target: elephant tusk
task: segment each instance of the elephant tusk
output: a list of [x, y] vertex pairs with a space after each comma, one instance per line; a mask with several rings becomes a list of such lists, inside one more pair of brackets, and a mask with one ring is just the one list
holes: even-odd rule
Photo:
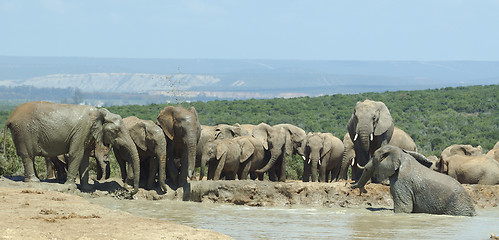
[[321, 165], [321, 160], [319, 158], [318, 164]]
[[351, 164], [352, 168], [355, 164], [355, 158], [353, 158]]
[[306, 160], [306, 157], [305, 156], [301, 156], [304, 161]]
[[357, 162], [357, 167], [362, 170], [366, 169], [364, 168], [366, 167], [360, 166]]
[[308, 164], [312, 163], [311, 162], [311, 159], [309, 159]]
[[354, 137], [353, 141], [356, 141], [358, 136], [357, 132]]
[[373, 141], [373, 133], [371, 133], [370, 136], [370, 141]]

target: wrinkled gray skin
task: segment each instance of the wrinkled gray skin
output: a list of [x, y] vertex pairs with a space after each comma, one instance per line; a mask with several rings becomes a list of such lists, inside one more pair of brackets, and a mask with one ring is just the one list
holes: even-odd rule
[[303, 179], [304, 183], [310, 181], [310, 176], [313, 183], [317, 181], [317, 169], [319, 172], [319, 182], [328, 182], [329, 176], [331, 174], [331, 181], [337, 181], [341, 165], [341, 161], [344, 148], [341, 140], [330, 133], [309, 133], [306, 138]]
[[[49, 180], [56, 179], [60, 182], [66, 181], [67, 175], [67, 163], [69, 156], [66, 154], [55, 157], [47, 157], [45, 158], [47, 170], [47, 175], [46, 179]], [[103, 181], [110, 177], [110, 163], [108, 159], [108, 156], [111, 150], [111, 148], [105, 146], [101, 146], [96, 144], [94, 149], [90, 153], [90, 157], [96, 158], [97, 166], [97, 177], [98, 181]]]
[[241, 147], [241, 159], [240, 172], [239, 176], [241, 180], [247, 179], [249, 173], [250, 179], [254, 180], [258, 178], [259, 180], [263, 180], [263, 173], [257, 173], [256, 171], [266, 165], [265, 150], [261, 141], [257, 139], [252, 136], [241, 136], [233, 139], [238, 142]]
[[[150, 120], [143, 120], [131, 115], [130, 117], [124, 118], [123, 121], [130, 134], [131, 137], [135, 144], [139, 154], [141, 169], [141, 174], [140, 178], [147, 181], [146, 185], [148, 189], [153, 188], [157, 174], [159, 184], [163, 191], [167, 192], [166, 181], [166, 170], [167, 148], [166, 138], [162, 128], [152, 121]], [[119, 163], [121, 172], [126, 171], [126, 155], [123, 155], [121, 151], [115, 151], [115, 155], [118, 163]], [[128, 175], [132, 175], [133, 173], [128, 172]]]
[[90, 190], [91, 188], [88, 183], [88, 169], [90, 152], [95, 144], [111, 145], [116, 148], [124, 148], [132, 161], [133, 171], [138, 175], [134, 179], [133, 195], [138, 191], [139, 177], [139, 159], [137, 151], [133, 142], [119, 115], [111, 113], [105, 109], [99, 109], [89, 106], [51, 103], [47, 102], [30, 102], [18, 106], [12, 113], [6, 123], [5, 127], [10, 129], [17, 153], [22, 159], [25, 171], [25, 182], [40, 181], [35, 175], [33, 160], [35, 156], [54, 157], [64, 154], [69, 154], [68, 169], [66, 184], [71, 187], [76, 186], [75, 182], [78, 172], [82, 190]]
[[[471, 199], [461, 184], [454, 179], [446, 175], [435, 172], [428, 168], [432, 164], [420, 154], [403, 150], [398, 147], [390, 145], [385, 145], [380, 148], [374, 153], [373, 157], [365, 166], [366, 172], [373, 172], [380, 181], [389, 178], [390, 182], [390, 190], [394, 203], [394, 213], [423, 213], [453, 215], [468, 216], [475, 216], [475, 210]], [[354, 187], [363, 187], [363, 185], [358, 185]]]
[[[341, 168], [340, 175], [343, 179], [347, 179], [348, 166], [352, 166], [352, 169], [357, 169], [357, 166], [355, 161], [355, 156], [354, 143], [353, 143], [349, 133], [347, 132], [344, 137], [343, 143], [344, 145], [344, 150], [342, 158], [342, 164]], [[416, 152], [417, 148], [415, 143], [411, 137], [405, 132], [397, 127], [395, 127], [393, 132], [392, 137], [388, 144], [396, 146], [408, 151], [412, 151]], [[356, 170], [352, 170], [352, 174], [357, 172]], [[352, 179], [359, 179], [354, 176], [352, 176]]]
[[203, 150], [201, 166], [201, 171], [204, 172], [204, 168], [208, 163], [209, 165], [207, 180], [217, 180], [221, 179], [222, 173], [226, 180], [235, 180], [238, 173], [240, 164], [248, 159], [241, 159], [241, 148], [238, 142], [233, 139], [219, 139], [207, 143], [204, 145]]
[[261, 141], [266, 151], [266, 160], [267, 164], [261, 169], [256, 170], [256, 173], [263, 173], [267, 172], [269, 175], [269, 181], [277, 181], [286, 182], [286, 162], [285, 158], [286, 148], [285, 150], [286, 142], [286, 132], [284, 128], [280, 127], [273, 127], [265, 123], [261, 123], [253, 127], [252, 136], [256, 138]]
[[168, 156], [167, 163], [167, 173], [174, 187], [182, 187], [187, 184], [187, 178], [192, 179], [195, 166], [197, 146], [201, 131], [201, 127], [198, 119], [198, 115], [194, 107], [190, 107], [189, 111], [179, 106], [167, 106], [159, 114], [157, 120], [158, 123], [162, 128], [167, 137]]
[[[306, 134], [304, 130], [296, 126], [289, 124], [280, 124], [270, 127], [274, 130], [268, 130], [268, 125], [259, 124], [253, 128], [252, 135], [258, 139], [264, 139], [265, 131], [267, 134], [267, 145], [264, 141], [264, 148], [270, 152], [270, 159], [269, 157], [267, 163], [263, 168], [256, 171], [257, 174], [267, 172], [269, 172], [269, 179], [272, 181], [286, 181], [286, 155], [297, 154], [303, 157], [304, 156], [305, 142]], [[274, 177], [275, 174], [278, 177]]]
[[482, 154], [480, 146], [475, 148], [470, 145], [452, 145], [444, 150], [441, 157], [434, 166], [434, 170], [448, 175], [463, 184], [473, 184], [494, 185], [499, 184], [499, 163], [494, 159]]
[[[216, 125], [218, 126], [213, 126], [201, 125], [201, 134], [197, 145], [196, 158], [196, 167], [201, 167], [201, 160], [203, 151], [202, 150], [204, 145], [208, 142], [213, 141], [219, 139], [227, 139], [234, 138], [240, 136], [247, 136], [251, 134], [245, 129], [238, 124], [232, 125], [222, 124]], [[200, 176], [200, 181], [202, 178]], [[204, 176], [204, 171], [203, 174]]]
[[[374, 152], [376, 150], [390, 141], [394, 130], [394, 126], [392, 120], [389, 110], [383, 102], [379, 102], [368, 100], [363, 101], [365, 102], [357, 102], [352, 115], [347, 125], [348, 132], [354, 145], [355, 154], [357, 163], [361, 166], [363, 166], [367, 163]], [[362, 174], [362, 170], [354, 167], [352, 175], [355, 177], [356, 182]]]

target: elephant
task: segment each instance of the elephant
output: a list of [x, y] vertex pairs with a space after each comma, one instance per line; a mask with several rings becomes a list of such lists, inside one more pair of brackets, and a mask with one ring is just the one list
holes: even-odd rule
[[481, 153], [481, 146], [475, 148], [470, 145], [452, 145], [444, 150], [440, 158], [435, 165], [435, 167], [438, 172], [446, 174], [463, 184], [473, 184], [494, 185], [499, 184], [499, 163], [493, 159]]
[[329, 173], [331, 173], [331, 181], [337, 180], [341, 165], [341, 161], [344, 148], [342, 141], [330, 133], [309, 133], [306, 138], [306, 143], [304, 165], [303, 182], [308, 182], [311, 176], [312, 183], [317, 181], [317, 170], [319, 170], [319, 182], [327, 182], [328, 180]]
[[259, 174], [267, 172], [269, 176], [269, 180], [273, 181], [277, 181], [286, 182], [286, 161], [285, 157], [286, 149], [286, 132], [284, 128], [280, 127], [273, 127], [265, 123], [261, 123], [253, 127], [252, 136], [253, 136], [262, 142], [262, 143], [266, 152], [265, 158], [266, 164], [263, 168], [256, 170], [256, 173]]
[[[465, 216], [472, 216], [476, 215], [475, 209], [471, 198], [461, 184], [454, 179], [448, 176], [434, 171], [428, 168], [432, 164], [423, 156], [415, 152], [407, 151], [395, 146], [389, 145], [384, 145], [375, 151], [371, 160], [364, 166], [365, 170], [362, 177], [357, 184], [352, 185], [353, 188], [362, 188], [370, 177], [364, 177], [364, 174], [369, 173], [376, 175], [378, 179], [383, 180], [388, 178], [390, 182], [390, 190], [393, 200], [395, 213], [422, 213], [452, 215]], [[361, 182], [363, 178], [366, 182]]]
[[35, 182], [39, 181], [35, 174], [33, 160], [35, 156], [54, 157], [64, 154], [69, 154], [67, 178], [65, 183], [71, 188], [76, 185], [76, 177], [79, 172], [81, 189], [85, 191], [92, 189], [88, 182], [88, 170], [90, 153], [95, 144], [102, 145], [111, 145], [115, 148], [122, 148], [131, 156], [129, 160], [135, 175], [132, 195], [138, 192], [140, 171], [138, 153], [134, 143], [120, 116], [112, 113], [105, 109], [98, 109], [91, 106], [64, 104], [59, 104], [41, 101], [25, 103], [17, 107], [11, 114], [4, 127], [10, 129], [17, 153], [22, 159], [24, 167], [24, 182]]
[[[355, 154], [357, 163], [361, 166], [366, 164], [376, 149], [389, 143], [392, 137], [394, 126], [390, 112], [383, 102], [368, 100], [361, 102], [357, 102], [352, 115], [347, 126], [348, 132], [354, 145]], [[356, 177], [353, 180], [357, 181], [363, 172], [360, 169], [354, 168], [352, 175]]]
[[[344, 137], [343, 143], [344, 145], [344, 150], [342, 158], [342, 164], [340, 174], [339, 174], [341, 178], [347, 179], [347, 173], [349, 165], [353, 166], [352, 167], [352, 179], [358, 179], [353, 174], [359, 172], [356, 170], [357, 166], [354, 161], [355, 157], [354, 143], [353, 143], [349, 133], [347, 132]], [[411, 137], [405, 132], [398, 127], [394, 127], [393, 133], [391, 138], [388, 144], [392, 145], [397, 146], [405, 150], [417, 152], [417, 147], [415, 143]]]
[[157, 122], [161, 127], [166, 135], [167, 139], [167, 152], [168, 156], [167, 163], [167, 170], [168, 176], [174, 187], [184, 187], [187, 183], [187, 178], [192, 179], [195, 166], [197, 146], [201, 131], [201, 126], [198, 119], [198, 115], [195, 108], [191, 107], [187, 110], [180, 106], [168, 106], [161, 110], [157, 118]]
[[[62, 183], [66, 181], [67, 177], [67, 163], [69, 158], [69, 154], [64, 154], [54, 157], [45, 157], [47, 173], [46, 180], [53, 180], [55, 179]], [[94, 149], [90, 153], [90, 157], [96, 158], [97, 168], [97, 180], [102, 181], [107, 180], [110, 176], [110, 163], [108, 157], [111, 148], [105, 146], [95, 145]]]
[[298, 154], [299, 155], [303, 157], [305, 156], [305, 143], [307, 135], [305, 131], [302, 129], [294, 125], [290, 124], [278, 124], [273, 127], [279, 127], [284, 128], [284, 129], [286, 133], [286, 143], [285, 147], [286, 151], [286, 155]]
[[240, 166], [239, 180], [246, 180], [249, 173], [250, 179], [254, 180], [258, 178], [259, 180], [263, 180], [263, 173], [257, 173], [256, 171], [266, 165], [265, 150], [263, 145], [261, 141], [257, 139], [252, 136], [242, 136], [234, 138], [234, 141], [238, 142], [241, 147], [241, 156], [242, 162]]
[[[200, 168], [201, 164], [202, 152], [203, 147], [207, 142], [219, 139], [234, 138], [240, 136], [245, 136], [251, 134], [245, 129], [238, 124], [232, 125], [222, 124], [216, 125], [218, 126], [213, 126], [201, 125], [201, 134], [197, 145], [196, 156], [196, 162], [195, 166]], [[201, 181], [201, 176], [200, 179]]]
[[[161, 127], [151, 120], [143, 120], [134, 116], [130, 116], [123, 119], [125, 125], [129, 132], [132, 139], [136, 146], [139, 155], [141, 168], [141, 174], [140, 179], [146, 179], [147, 183], [146, 185], [148, 189], [153, 188], [154, 182], [157, 174], [159, 184], [163, 191], [167, 192], [166, 181], [166, 170], [167, 148], [167, 143], [165, 135]], [[114, 152], [122, 174], [126, 171], [126, 156], [120, 150]]]
[[235, 180], [238, 173], [240, 164], [249, 158], [243, 159], [241, 157], [241, 147], [238, 142], [233, 139], [219, 139], [206, 143], [203, 147], [202, 161], [201, 163], [202, 173], [204, 172], [204, 168], [208, 163], [209, 165], [207, 180], [219, 180], [223, 174], [226, 180]]
[[[110, 163], [108, 159], [108, 156], [112, 148], [102, 145], [96, 144], [90, 153], [90, 157], [96, 158], [97, 168], [96, 167], [97, 175], [97, 180], [102, 181], [107, 180], [110, 176]], [[45, 157], [47, 172], [46, 180], [55, 179], [63, 182], [66, 181], [67, 175], [67, 161], [69, 157], [67, 154], [63, 154], [56, 157]]]

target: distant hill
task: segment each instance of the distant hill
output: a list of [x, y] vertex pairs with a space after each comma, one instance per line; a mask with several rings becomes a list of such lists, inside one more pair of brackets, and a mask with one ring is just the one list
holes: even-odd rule
[[310, 61], [288, 60], [221, 60], [199, 59], [125, 59], [103, 58], [49, 57], [18, 57], [0, 56], [0, 86], [7, 90], [14, 87], [31, 86], [31, 95], [39, 88], [80, 89], [87, 96], [99, 97], [114, 94], [124, 94], [145, 97], [144, 104], [153, 101], [164, 101], [174, 95], [193, 100], [265, 98], [284, 97], [311, 96], [345, 93], [376, 92], [398, 90], [411, 90], [459, 86], [499, 84], [499, 62], [475, 61], [452, 61], [432, 62], [410, 61]]

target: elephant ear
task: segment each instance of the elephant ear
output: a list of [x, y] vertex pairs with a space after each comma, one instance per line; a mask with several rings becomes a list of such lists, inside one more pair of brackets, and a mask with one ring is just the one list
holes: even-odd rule
[[358, 123], [357, 119], [354, 112], [349, 120], [347, 127], [348, 133], [352, 142], [354, 142], [354, 138], [357, 133], [356, 132], [356, 127]]
[[144, 123], [143, 122], [139, 122], [135, 124], [129, 129], [130, 136], [131, 134], [132, 139], [138, 148], [144, 151], [148, 150], [147, 149], [146, 142], [146, 127]]
[[241, 152], [240, 163], [243, 163], [249, 159], [253, 154], [255, 150], [255, 148], [251, 142], [249, 140], [245, 139], [246, 140], [243, 140], [241, 147]]
[[161, 126], [164, 132], [169, 139], [172, 140], [174, 139], [174, 129], [173, 131], [174, 123], [174, 114], [175, 108], [172, 106], [168, 106], [163, 109], [158, 116], [157, 120], [159, 125]]
[[100, 109], [93, 111], [91, 114], [91, 119], [92, 123], [91, 128], [91, 133], [96, 142], [96, 144], [100, 146], [100, 147], [104, 147], [103, 138], [103, 128], [104, 116], [108, 113], [107, 109]]
[[221, 160], [223, 156], [227, 154], [228, 149], [226, 145], [227, 144], [220, 142], [222, 143], [217, 144], [216, 151], [216, 159], [220, 161]]
[[333, 144], [333, 143], [329, 137], [328, 138], [327, 134], [322, 134], [323, 144], [323, 148], [321, 154], [321, 158], [322, 158], [328, 153], [332, 150]]
[[263, 146], [265, 150], [267, 150], [269, 149], [268, 142], [269, 129], [264, 125], [262, 125], [263, 123], [259, 125], [258, 125], [253, 129], [253, 133], [252, 134], [256, 139], [261, 140]]
[[295, 140], [292, 133], [289, 129], [284, 129], [285, 131], [286, 136], [285, 149], [286, 154], [289, 155], [293, 154], [294, 144], [293, 144]]
[[384, 103], [382, 102], [377, 102], [377, 105], [378, 109], [376, 110], [378, 115], [378, 118], [374, 128], [374, 135], [378, 136], [381, 135], [391, 129], [393, 130], [394, 126], [391, 115], [388, 109]]

